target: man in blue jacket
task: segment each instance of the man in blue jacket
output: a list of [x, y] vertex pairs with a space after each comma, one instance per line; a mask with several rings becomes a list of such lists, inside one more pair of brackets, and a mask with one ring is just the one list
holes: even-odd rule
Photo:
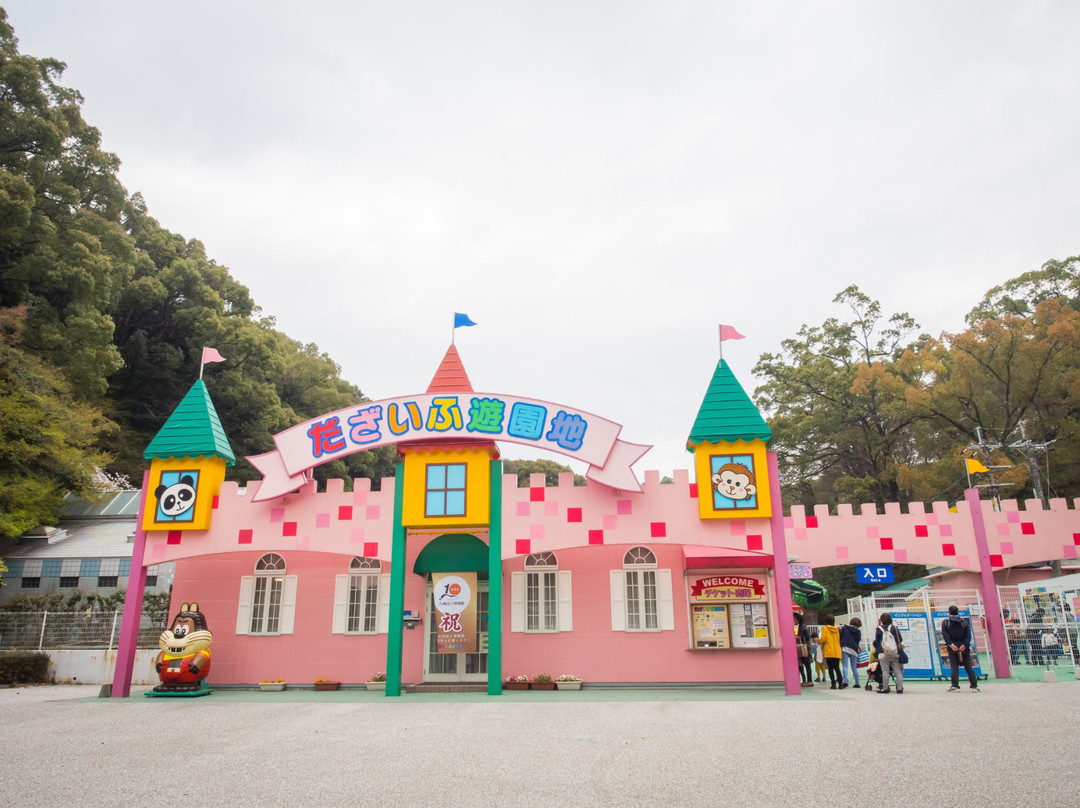
[[959, 683], [959, 664], [963, 664], [969, 678], [970, 688], [973, 692], [979, 692], [978, 681], [973, 669], [970, 653], [972, 634], [970, 622], [959, 616], [957, 606], [953, 605], [948, 608], [949, 613], [941, 626], [941, 633], [947, 648], [951, 670], [951, 686], [948, 692], [956, 692], [960, 690]]

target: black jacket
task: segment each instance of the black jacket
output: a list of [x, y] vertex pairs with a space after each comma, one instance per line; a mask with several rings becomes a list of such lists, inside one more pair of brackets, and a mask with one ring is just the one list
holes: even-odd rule
[[947, 646], [964, 646], [970, 649], [971, 645], [971, 631], [970, 622], [965, 618], [955, 615], [949, 615], [943, 622], [941, 626], [941, 632], [944, 640]]

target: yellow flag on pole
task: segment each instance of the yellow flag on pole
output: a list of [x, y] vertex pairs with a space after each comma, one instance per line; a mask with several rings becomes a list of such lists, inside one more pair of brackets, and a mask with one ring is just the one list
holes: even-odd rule
[[979, 473], [985, 473], [990, 470], [982, 464], [979, 460], [973, 458], [969, 458], [965, 460], [968, 474]]

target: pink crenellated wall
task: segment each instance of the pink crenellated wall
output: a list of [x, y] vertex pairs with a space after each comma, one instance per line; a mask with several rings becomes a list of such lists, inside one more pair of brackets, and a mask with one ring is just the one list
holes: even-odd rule
[[[952, 512], [946, 502], [934, 502], [928, 512], [924, 503], [909, 503], [906, 514], [899, 503], [886, 503], [883, 514], [873, 505], [862, 505], [858, 513], [849, 505], [839, 505], [836, 514], [830, 514], [827, 505], [814, 506], [811, 516], [802, 505], [792, 506], [785, 520], [789, 555], [818, 566], [861, 563], [913, 563], [978, 570], [978, 562], [970, 510], [967, 502], [959, 501]], [[994, 511], [991, 502], [984, 500], [981, 504], [987, 531], [991, 563], [995, 569], [1033, 563], [1048, 559], [1075, 559], [1080, 545], [1080, 500], [1074, 500], [1072, 510], [1064, 499], [1053, 499], [1048, 510], [1037, 500], [1025, 500], [1023, 511], [1016, 500], [1002, 501], [1000, 511]]]

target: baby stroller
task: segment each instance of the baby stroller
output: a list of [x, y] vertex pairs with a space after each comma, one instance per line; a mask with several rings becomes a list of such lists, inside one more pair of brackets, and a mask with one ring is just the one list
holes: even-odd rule
[[881, 667], [877, 657], [876, 651], [871, 651], [869, 663], [865, 670], [867, 681], [864, 689], [868, 692], [874, 689], [874, 684], [879, 690], [883, 687]]

